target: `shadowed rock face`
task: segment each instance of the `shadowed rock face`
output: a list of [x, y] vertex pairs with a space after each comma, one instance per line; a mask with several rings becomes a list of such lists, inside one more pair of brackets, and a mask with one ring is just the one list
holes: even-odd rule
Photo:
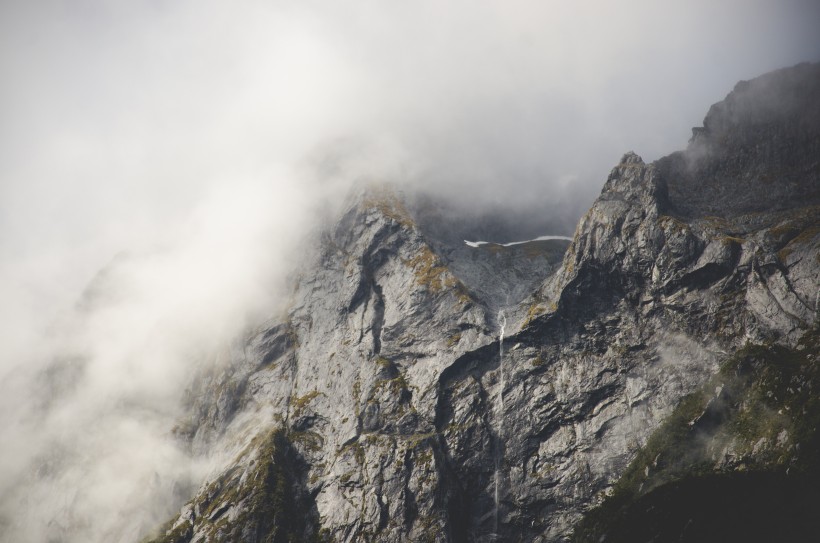
[[[355, 194], [334, 226], [324, 233], [316, 258], [301, 272], [288, 314], [247, 335], [223, 355], [231, 361], [220, 370], [200, 377], [188, 393], [191, 416], [183, 426], [194, 451], [204, 454], [234, 448], [238, 454], [213, 481], [208, 481], [157, 541], [253, 541], [292, 539], [340, 541], [566, 541], [586, 512], [629, 483], [630, 499], [640, 499], [655, 471], [663, 468], [667, 444], [687, 439], [686, 430], [667, 441], [668, 420], [679, 420], [684, 430], [702, 418], [727, 385], [721, 369], [747, 343], [785, 349], [742, 382], [754, 389], [782, 353], [808, 349], [805, 339], [817, 327], [820, 233], [818, 210], [818, 122], [802, 122], [817, 118], [820, 67], [803, 65], [744, 83], [713, 108], [687, 150], [649, 165], [629, 152], [611, 172], [598, 199], [581, 221], [559, 267], [552, 266], [560, 245], [525, 253], [448, 245], [387, 189], [371, 189]], [[729, 424], [763, 400], [752, 394], [731, 413], [708, 427], [712, 445], [695, 457], [699, 469], [721, 474], [751, 466], [774, 473], [818, 453], [794, 424], [820, 408], [815, 402], [761, 427]], [[284, 522], [280, 507], [260, 506], [259, 496], [294, 496], [287, 515], [301, 515], [300, 522]], [[505, 308], [507, 321], [503, 360], [498, 339], [500, 308]], [[793, 387], [816, 388], [812, 374], [797, 373]], [[674, 464], [678, 479], [688, 475], [686, 459]], [[287, 477], [272, 466], [288, 466]]]
[[740, 82], [725, 100], [711, 107], [701, 128], [695, 128], [688, 149], [659, 160], [658, 164], [668, 187], [668, 200], [671, 211], [687, 217], [716, 216], [742, 219], [741, 215], [762, 213], [820, 204], [820, 84], [819, 65], [803, 64], [792, 68], [776, 71], [753, 80]]

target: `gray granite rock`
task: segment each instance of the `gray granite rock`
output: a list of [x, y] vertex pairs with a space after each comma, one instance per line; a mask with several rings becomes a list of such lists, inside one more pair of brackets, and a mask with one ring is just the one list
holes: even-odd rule
[[[161, 541], [228, 541], [240, 532], [244, 541], [267, 541], [269, 533], [235, 531], [255, 515], [259, 455], [270, 432], [280, 428], [288, 442], [294, 474], [279, 491], [302, 504], [300, 535], [331, 541], [565, 541], [582, 514], [606, 497], [643, 444], [686, 395], [701, 389], [726, 357], [750, 341], [793, 345], [817, 322], [820, 279], [819, 123], [794, 122], [795, 117], [817, 118], [820, 67], [806, 64], [739, 85], [725, 101], [714, 105], [687, 150], [650, 164], [628, 152], [610, 174], [599, 197], [580, 222], [559, 267], [541, 253], [539, 266], [499, 245], [488, 258], [465, 246], [448, 248], [426, 235], [399, 195], [381, 187], [356, 192], [334, 225], [321, 235], [318, 251], [299, 276], [288, 312], [242, 339], [222, 355], [229, 361], [200, 376], [188, 393], [191, 415], [185, 427], [193, 450], [204, 455], [225, 447], [239, 454], [215, 479], [206, 482]], [[527, 291], [493, 284], [493, 273], [520, 278]], [[771, 101], [773, 92], [790, 97], [786, 105]], [[772, 444], [762, 440], [754, 449], [761, 454]]]

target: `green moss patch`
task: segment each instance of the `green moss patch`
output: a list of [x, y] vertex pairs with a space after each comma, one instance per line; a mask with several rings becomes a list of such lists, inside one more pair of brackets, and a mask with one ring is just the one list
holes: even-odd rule
[[291, 398], [290, 404], [293, 410], [291, 415], [294, 419], [299, 417], [310, 402], [323, 393], [316, 390], [313, 390], [302, 396], [295, 396]]

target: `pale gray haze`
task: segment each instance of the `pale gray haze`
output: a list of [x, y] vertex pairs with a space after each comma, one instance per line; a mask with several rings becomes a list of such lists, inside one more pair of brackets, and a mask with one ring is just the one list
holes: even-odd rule
[[171, 515], [220, 459], [193, 457], [171, 438], [185, 384], [220, 347], [260, 319], [274, 318], [282, 303], [283, 282], [305, 249], [304, 238], [355, 181], [384, 181], [483, 211], [519, 209], [556, 217], [557, 230], [538, 234], [569, 235], [621, 155], [631, 149], [650, 161], [685, 146], [692, 126], [740, 80], [799, 62], [820, 60], [820, 6], [814, 1], [780, 0], [573, 2], [509, 0], [324, 1], [92, 0], [3, 1], [0, 5], [0, 455], [0, 541], [135, 541]]

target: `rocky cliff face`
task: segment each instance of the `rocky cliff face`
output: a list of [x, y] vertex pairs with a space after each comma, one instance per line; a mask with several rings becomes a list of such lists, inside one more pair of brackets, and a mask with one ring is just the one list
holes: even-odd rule
[[[612, 518], [640, 520], [642, 502], [698, 475], [708, 476], [739, 473], [782, 474], [791, 469], [810, 473], [817, 453], [817, 333], [820, 274], [820, 65], [803, 65], [742, 83], [711, 111], [686, 150], [648, 165], [631, 152], [612, 170], [600, 196], [580, 223], [559, 267], [554, 259], [565, 247], [490, 248], [446, 247], [405, 206], [401, 197], [385, 189], [367, 189], [353, 196], [338, 222], [323, 235], [317, 255], [298, 278], [289, 310], [226, 350], [219, 368], [200, 377], [188, 393], [191, 417], [179, 426], [179, 434], [199, 454], [229, 449], [233, 457], [156, 537], [161, 542], [248, 541], [549, 541], [614, 539], [631, 529]], [[682, 534], [687, 518], [662, 528]]]

